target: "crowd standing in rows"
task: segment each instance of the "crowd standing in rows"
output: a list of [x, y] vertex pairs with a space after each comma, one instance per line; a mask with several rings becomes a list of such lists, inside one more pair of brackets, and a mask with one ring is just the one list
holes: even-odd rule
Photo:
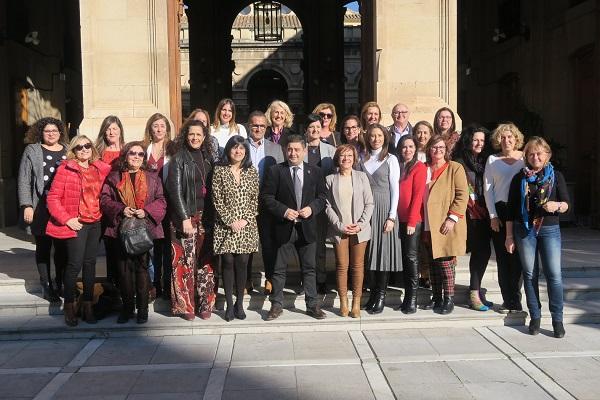
[[[68, 143], [64, 123], [53, 118], [41, 118], [29, 130], [19, 171], [18, 191], [22, 220], [37, 243], [35, 256], [44, 298], [54, 302], [64, 298], [65, 324], [75, 327], [79, 316], [87, 323], [96, 323], [93, 300], [98, 244], [103, 239], [107, 258], [107, 281], [119, 289], [122, 305], [117, 322], [124, 323], [135, 316], [139, 324], [148, 321], [148, 303], [158, 295], [170, 301], [172, 313], [187, 320], [212, 317], [220, 274], [226, 299], [225, 320], [244, 319], [243, 294], [252, 290], [252, 259], [260, 247], [265, 273], [265, 294], [270, 295], [271, 307], [265, 319], [272, 320], [282, 315], [289, 254], [293, 249], [300, 261], [307, 314], [317, 319], [325, 318], [318, 295], [327, 293], [326, 238], [333, 242], [341, 316], [359, 317], [361, 308], [374, 315], [383, 311], [390, 277], [401, 271], [404, 297], [399, 309], [405, 314], [417, 313], [417, 287], [431, 287], [432, 298], [421, 307], [444, 315], [453, 312], [457, 256], [470, 252], [469, 307], [484, 312], [492, 307], [481, 284], [494, 246], [503, 301], [499, 312], [522, 311], [520, 288], [523, 281], [530, 318], [529, 333], [538, 334], [541, 318], [538, 279], [540, 262], [546, 276], [555, 337], [564, 337], [559, 215], [570, 208], [564, 177], [550, 163], [552, 152], [544, 138], [532, 136], [523, 149], [524, 136], [512, 122], [498, 125], [492, 133], [475, 123], [458, 132], [453, 111], [445, 106], [436, 112], [432, 122], [409, 123], [410, 109], [400, 102], [391, 109], [392, 126], [381, 126], [382, 110], [376, 102], [365, 103], [359, 116], [346, 115], [339, 124], [334, 104], [319, 103], [298, 131], [288, 104], [275, 99], [264, 112], [252, 111], [245, 126], [236, 122], [236, 106], [231, 99], [220, 100], [211, 123], [208, 111], [195, 108], [174, 138], [168, 118], [158, 113], [149, 117], [142, 140], [125, 143], [123, 125], [117, 116], [105, 117], [95, 142], [81, 134]], [[82, 272], [82, 294], [77, 304], [77, 276]], [[369, 299], [362, 303], [363, 286], [369, 284]], [[50, 256], [53, 246], [55, 273], [52, 277]]]

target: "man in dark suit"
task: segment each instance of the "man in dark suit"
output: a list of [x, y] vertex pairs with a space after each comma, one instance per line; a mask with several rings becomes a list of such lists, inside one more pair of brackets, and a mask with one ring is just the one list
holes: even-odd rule
[[266, 320], [273, 320], [281, 315], [283, 302], [283, 289], [285, 285], [287, 265], [285, 258], [285, 245], [294, 245], [299, 257], [302, 271], [307, 314], [318, 319], [326, 318], [318, 303], [316, 285], [315, 261], [316, 255], [317, 225], [316, 216], [324, 209], [326, 193], [324, 178], [320, 169], [303, 162], [307, 149], [305, 139], [298, 135], [290, 135], [287, 142], [286, 153], [287, 161], [269, 168], [264, 179], [260, 197], [267, 211], [271, 214], [277, 253], [272, 280], [273, 288], [270, 298], [272, 304]]
[[396, 154], [396, 147], [401, 137], [405, 135], [413, 135], [413, 128], [409, 121], [410, 112], [407, 106], [402, 103], [398, 103], [393, 107], [391, 115], [394, 123], [388, 127], [388, 129], [390, 136], [390, 141], [388, 147], [388, 152], [391, 154]]
[[[276, 165], [284, 161], [284, 158], [281, 146], [265, 139], [265, 134], [267, 126], [267, 120], [265, 114], [259, 111], [254, 111], [249, 116], [248, 122], [249, 134], [248, 140], [251, 158], [253, 166], [258, 170], [260, 183], [262, 189], [262, 183], [265, 173], [271, 166]], [[261, 201], [259, 205], [259, 213], [257, 221], [261, 245], [261, 250], [266, 278], [265, 285], [265, 294], [270, 294], [272, 290], [272, 277], [276, 254], [276, 250], [273, 244], [273, 231], [270, 213], [265, 208]], [[249, 293], [253, 290], [252, 277], [252, 270], [253, 254], [251, 254], [248, 261], [248, 280], [246, 284], [246, 288]]]

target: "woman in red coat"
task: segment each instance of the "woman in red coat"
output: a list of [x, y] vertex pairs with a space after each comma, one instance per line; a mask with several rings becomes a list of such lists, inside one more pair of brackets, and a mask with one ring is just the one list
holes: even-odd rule
[[[142, 142], [131, 142], [125, 145], [117, 162], [118, 170], [113, 170], [107, 178], [102, 190], [101, 201], [101, 206], [107, 226], [105, 236], [118, 241], [120, 223], [125, 218], [145, 218], [151, 235], [153, 239], [160, 239], [164, 237], [163, 228], [161, 223], [166, 213], [166, 203], [163, 193], [162, 181], [156, 173], [147, 173], [146, 168], [145, 150]], [[138, 255], [129, 255], [120, 244], [114, 257], [117, 261], [120, 291], [123, 302], [123, 308], [116, 322], [125, 323], [132, 317], [134, 309], [134, 294], [137, 305], [137, 324], [148, 322], [148, 296], [150, 283], [148, 273], [148, 252]]]
[[426, 179], [426, 165], [417, 159], [417, 143], [412, 135], [403, 135], [397, 145], [397, 156], [400, 162], [401, 177], [399, 182], [400, 192], [398, 207], [398, 218], [404, 270], [403, 274], [405, 293], [403, 301], [399, 309], [406, 314], [416, 313], [417, 305], [418, 275], [418, 254], [422, 224], [422, 201]]
[[80, 135], [72, 139], [67, 150], [67, 160], [59, 166], [47, 197], [48, 209], [51, 217], [46, 230], [46, 235], [59, 239], [65, 239], [67, 248], [68, 260], [64, 276], [64, 312], [66, 325], [77, 326], [77, 319], [74, 306], [77, 275], [83, 270], [83, 304], [82, 317], [88, 323], [96, 323], [92, 310], [93, 287], [95, 279], [95, 267], [98, 245], [101, 233], [100, 220], [102, 215], [100, 208], [100, 193], [103, 182], [110, 170], [110, 166], [99, 159], [97, 151], [88, 137]]

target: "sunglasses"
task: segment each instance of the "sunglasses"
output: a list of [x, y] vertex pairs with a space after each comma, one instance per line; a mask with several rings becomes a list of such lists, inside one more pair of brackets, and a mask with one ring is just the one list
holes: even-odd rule
[[88, 142], [89, 143], [83, 144], [81, 144], [73, 147], [74, 152], [81, 151], [84, 149], [88, 150], [92, 148], [92, 144]]
[[321, 118], [325, 118], [330, 119], [334, 116], [333, 115], [332, 113], [325, 113], [322, 112], [318, 114]]
[[129, 151], [128, 154], [130, 156], [137, 156], [141, 158], [143, 158], [145, 156], [145, 152], [141, 152]]

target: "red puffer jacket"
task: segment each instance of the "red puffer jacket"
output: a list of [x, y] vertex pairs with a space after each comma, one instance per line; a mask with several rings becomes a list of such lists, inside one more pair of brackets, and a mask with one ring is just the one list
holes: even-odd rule
[[[80, 198], [82, 193], [81, 180], [82, 180], [79, 167], [75, 160], [70, 160], [62, 163], [58, 168], [47, 196], [47, 206], [51, 216], [46, 229], [46, 235], [60, 239], [64, 239], [77, 237], [77, 232], [69, 228], [66, 224], [69, 219], [78, 217], [79, 211]], [[100, 186], [112, 168], [108, 165], [101, 160], [97, 160], [90, 164], [90, 168], [97, 168], [100, 175]]]

